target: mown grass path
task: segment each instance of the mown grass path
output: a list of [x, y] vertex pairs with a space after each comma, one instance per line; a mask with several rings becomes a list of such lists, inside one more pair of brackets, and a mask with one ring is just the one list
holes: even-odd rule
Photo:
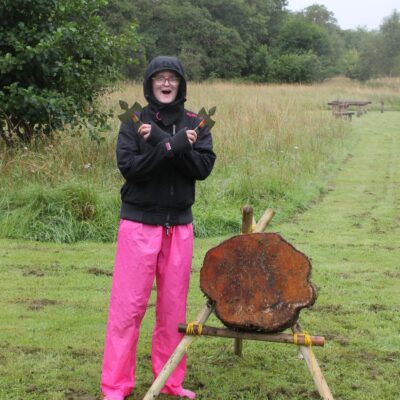
[[320, 202], [294, 221], [278, 227], [279, 231], [313, 259], [314, 279], [320, 288], [320, 295], [312, 311], [306, 314], [308, 328], [332, 339], [326, 350], [321, 350], [328, 381], [337, 398], [348, 399], [399, 399], [400, 343], [400, 306], [400, 113], [371, 113], [353, 121], [354, 129], [360, 140], [331, 184], [330, 192]]
[[[319, 296], [314, 307], [301, 313], [302, 326], [313, 334], [323, 335], [329, 340], [325, 348], [314, 349], [335, 399], [399, 399], [400, 341], [399, 301], [400, 285], [400, 119], [400, 113], [370, 113], [352, 121], [354, 133], [359, 140], [330, 184], [330, 191], [307, 211], [285, 224], [270, 226], [270, 230], [278, 232], [313, 259], [313, 280], [319, 288]], [[102, 350], [115, 244], [79, 243], [71, 246], [7, 240], [0, 240], [0, 399], [98, 399]], [[302, 400], [319, 398], [303, 362], [294, 346], [245, 341], [243, 359], [233, 356], [231, 340], [200, 338], [189, 350], [187, 386], [197, 391], [200, 399], [235, 399]], [[149, 351], [154, 315], [154, 295], [143, 323], [138, 355], [137, 389], [131, 399], [141, 399], [152, 381], [149, 357]], [[205, 301], [198, 287], [198, 274], [205, 251], [220, 242], [221, 238], [196, 240], [196, 251], [189, 298], [189, 319], [194, 317]], [[214, 317], [209, 320], [211, 326], [219, 322]]]

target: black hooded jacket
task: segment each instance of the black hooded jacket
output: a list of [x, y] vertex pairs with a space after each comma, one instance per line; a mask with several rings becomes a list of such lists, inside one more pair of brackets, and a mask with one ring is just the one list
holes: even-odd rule
[[[116, 154], [118, 166], [125, 180], [121, 193], [122, 206], [121, 211], [121, 218], [153, 225], [180, 225], [192, 222], [192, 214], [191, 207], [195, 199], [195, 181], [204, 179], [211, 173], [216, 157], [212, 149], [212, 139], [207, 125], [201, 129], [193, 146], [189, 142], [186, 135], [186, 130], [195, 128], [201, 120], [197, 115], [184, 109], [184, 103], [186, 99], [186, 82], [182, 65], [176, 57], [160, 56], [152, 60], [148, 66], [144, 79], [144, 95], [148, 103], [139, 116], [141, 122], [151, 124], [150, 136], [146, 140], [138, 134], [138, 128], [132, 120], [127, 124], [122, 124], [119, 131]], [[172, 103], [166, 104], [159, 103], [154, 96], [152, 90], [152, 76], [156, 73], [165, 70], [175, 71], [181, 78], [176, 99]]]

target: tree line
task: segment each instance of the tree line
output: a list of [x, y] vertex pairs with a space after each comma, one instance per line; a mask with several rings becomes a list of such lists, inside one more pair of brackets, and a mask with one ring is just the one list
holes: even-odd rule
[[[339, 74], [362, 80], [383, 75], [400, 76], [400, 14], [396, 11], [384, 19], [378, 31], [340, 29], [334, 16], [325, 6], [315, 4], [298, 13], [287, 10], [287, 0], [34, 0], [1, 0], [0, 8], [0, 139], [10, 147], [19, 142], [29, 143], [35, 138], [47, 137], [67, 124], [94, 127], [105, 124], [108, 115], [96, 105], [95, 99], [110, 82], [120, 79], [141, 79], [147, 63], [152, 57], [160, 54], [177, 56], [183, 61], [189, 80], [220, 79], [238, 79], [259, 82], [313, 82]], [[95, 129], [89, 129], [94, 139], [98, 139]]]
[[118, 34], [135, 22], [139, 41], [137, 51], [131, 51], [123, 70], [126, 77], [134, 79], [140, 77], [147, 60], [159, 54], [176, 55], [182, 59], [190, 79], [197, 80], [214, 78], [229, 79], [239, 78], [259, 82], [311, 82], [342, 74], [354, 79], [366, 80], [381, 75], [400, 75], [400, 14], [396, 11], [383, 20], [379, 30], [371, 31], [361, 28], [354, 30], [341, 30], [333, 14], [323, 5], [314, 4], [299, 12], [287, 10], [287, 0], [111, 0], [102, 12], [105, 22], [114, 33]]

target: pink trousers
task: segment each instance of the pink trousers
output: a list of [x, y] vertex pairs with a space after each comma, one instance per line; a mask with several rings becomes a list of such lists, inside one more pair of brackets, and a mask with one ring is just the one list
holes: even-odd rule
[[[141, 321], [145, 313], [154, 280], [156, 278], [157, 291], [156, 310], [156, 320], [152, 340], [152, 368], [154, 376], [157, 376], [182, 338], [182, 334], [177, 332], [178, 324], [186, 322], [186, 305], [193, 250], [193, 229], [192, 224], [169, 227], [168, 233], [163, 226], [154, 226], [121, 219], [118, 235], [117, 246], [105, 343], [101, 384], [103, 393], [113, 399], [119, 400], [130, 394], [135, 384], [136, 351]], [[181, 393], [186, 370], [186, 359], [183, 359], [166, 383], [163, 391], [173, 394]]]

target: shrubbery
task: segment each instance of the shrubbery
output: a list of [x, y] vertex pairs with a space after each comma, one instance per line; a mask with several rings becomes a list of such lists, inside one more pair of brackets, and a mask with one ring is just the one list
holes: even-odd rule
[[62, 129], [67, 124], [76, 125], [86, 121], [96, 125], [106, 122], [107, 114], [98, 110], [95, 101], [96, 97], [107, 84], [116, 76], [117, 68], [121, 53], [129, 43], [134, 47], [136, 38], [135, 31], [131, 30], [120, 36], [110, 35], [98, 13], [99, 9], [105, 5], [105, 0], [37, 0], [33, 2], [26, 0], [3, 0], [0, 9], [0, 71], [0, 136], [10, 147], [18, 141], [29, 142], [42, 135], [49, 136], [54, 129]]

